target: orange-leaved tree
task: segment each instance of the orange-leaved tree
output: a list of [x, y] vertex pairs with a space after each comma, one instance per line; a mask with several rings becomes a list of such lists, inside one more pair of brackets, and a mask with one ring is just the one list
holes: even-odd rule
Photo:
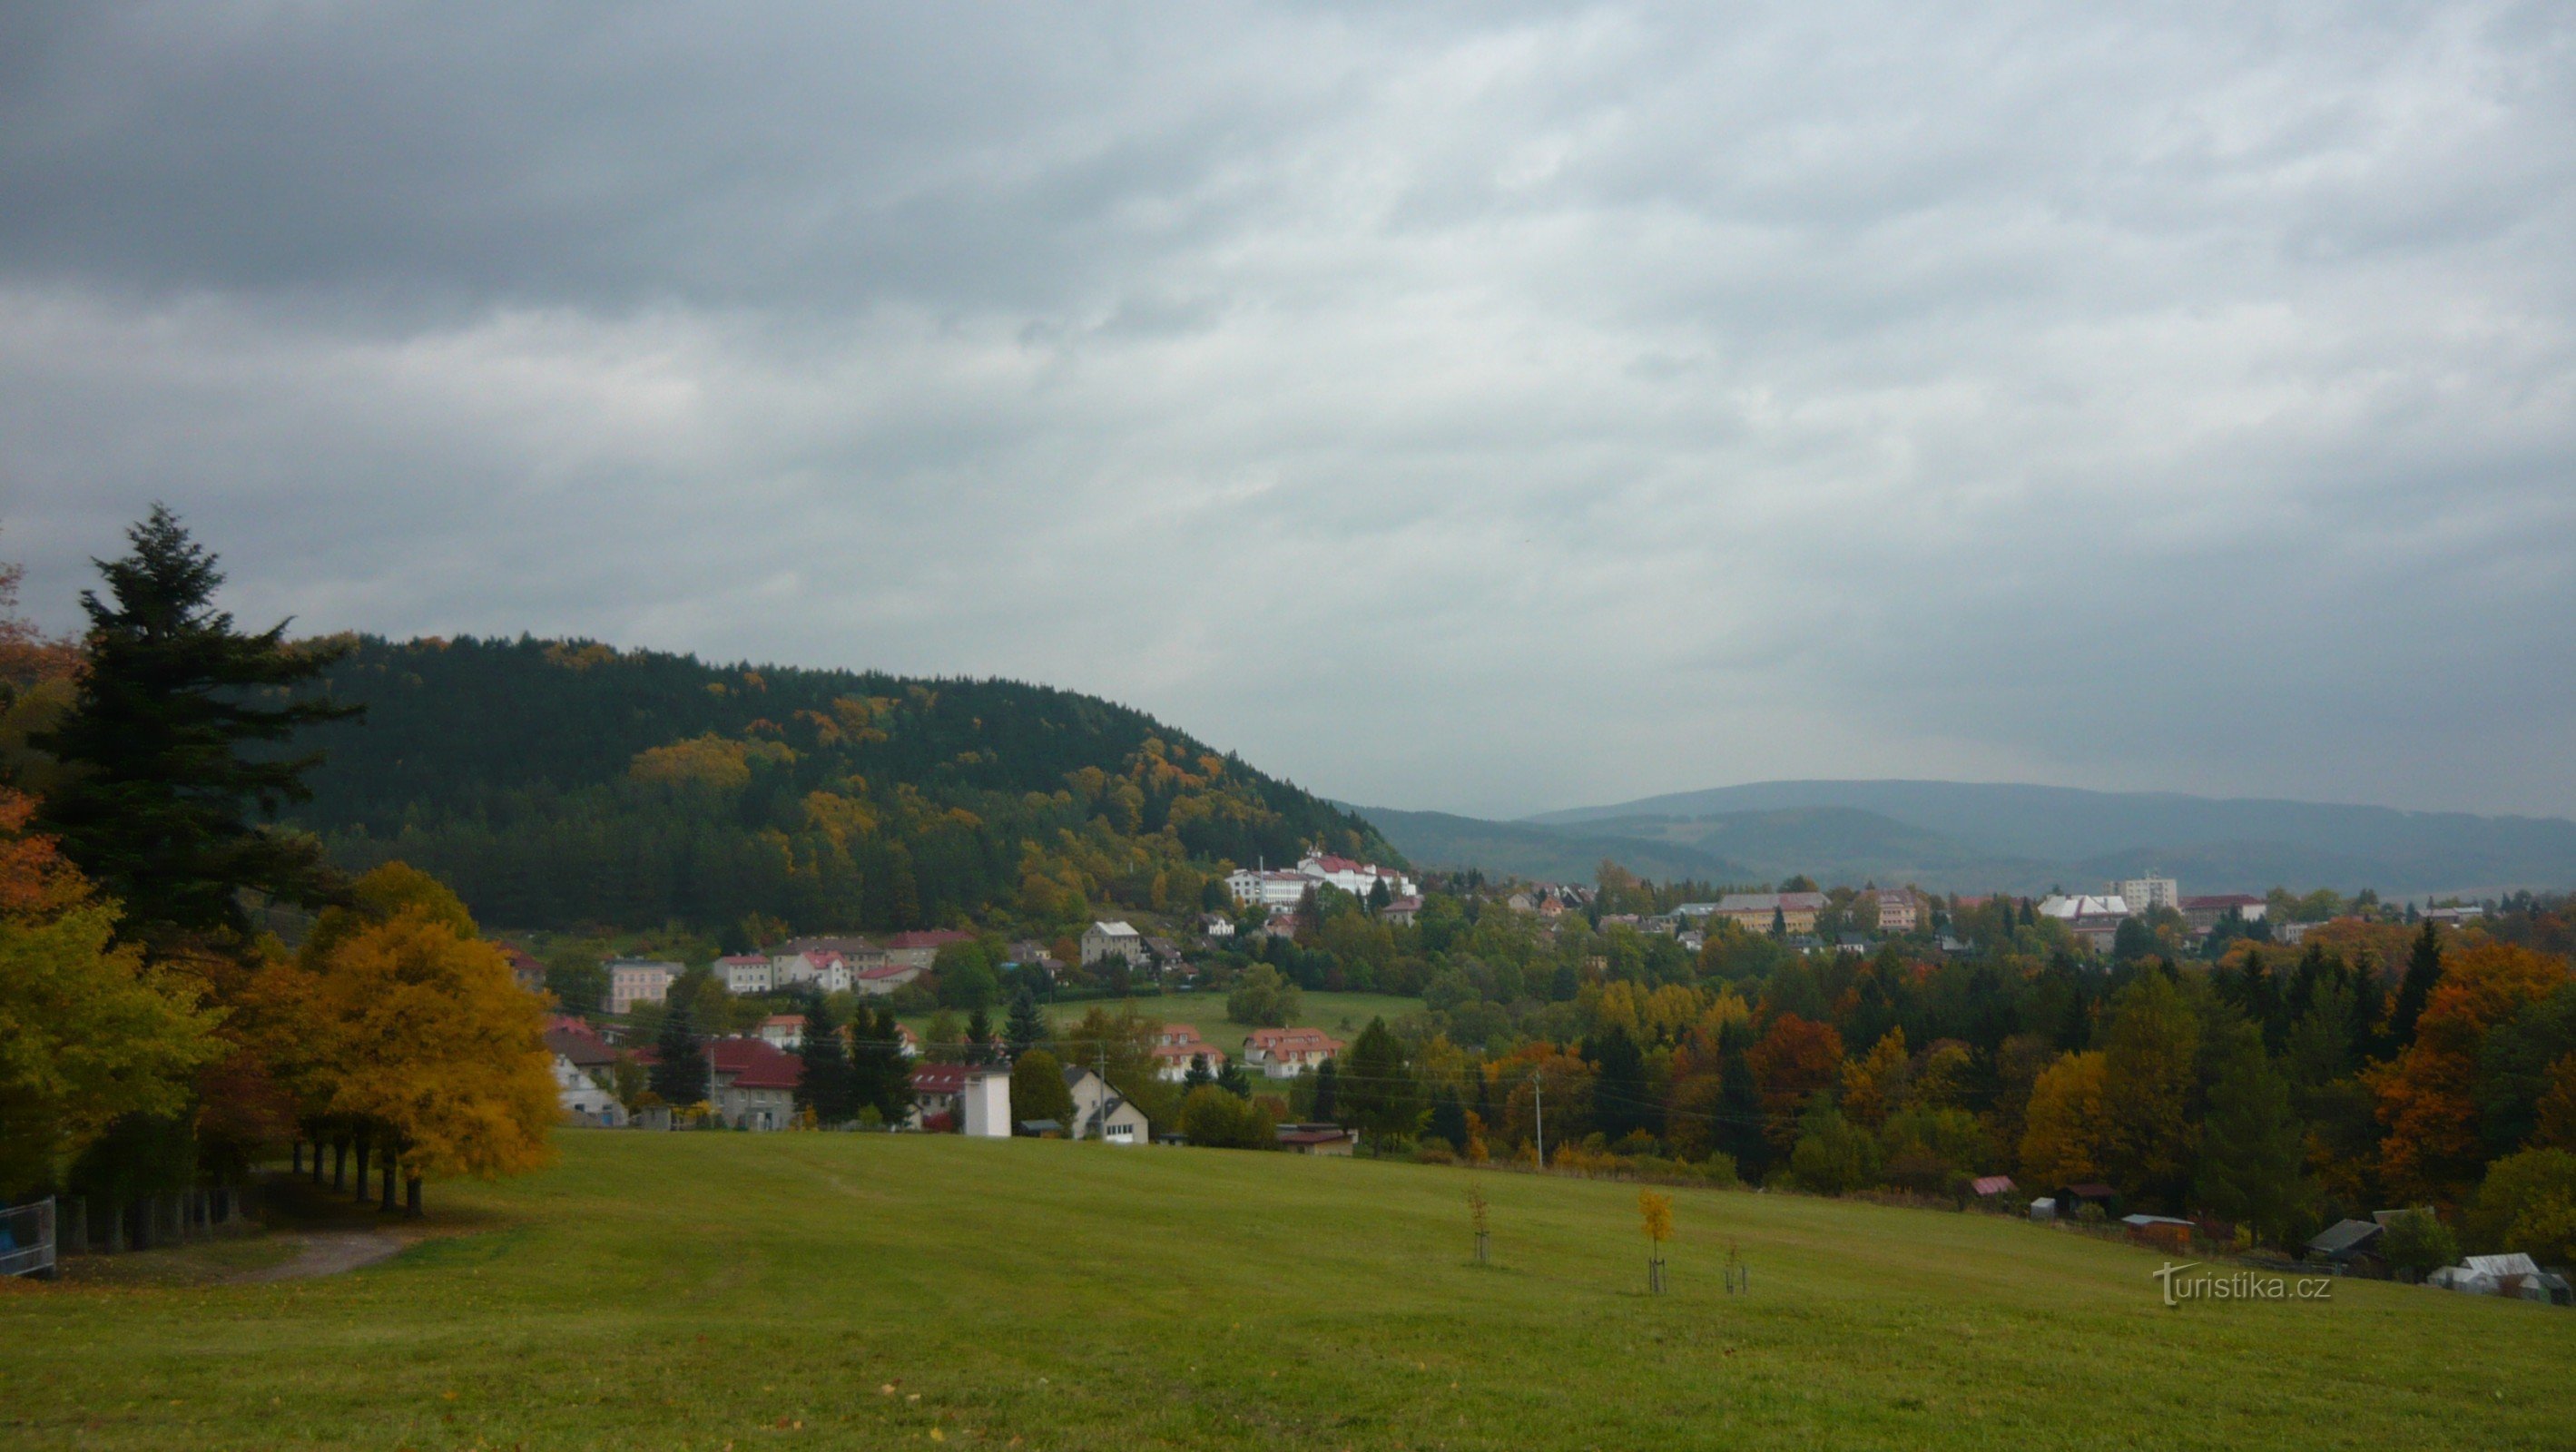
[[1748, 1064], [1760, 1088], [1769, 1137], [1784, 1154], [1799, 1138], [1798, 1119], [1815, 1094], [1838, 1084], [1844, 1051], [1839, 1033], [1832, 1025], [1808, 1020], [1793, 1012], [1779, 1013], [1761, 1039], [1747, 1051]]
[[1867, 1128], [1876, 1129], [1897, 1106], [1905, 1088], [1909, 1059], [1902, 1027], [1889, 1029], [1868, 1053], [1843, 1065], [1841, 1110], [1848, 1119]]
[[2446, 960], [2443, 976], [2427, 998], [2412, 1041], [2394, 1060], [2375, 1066], [2366, 1074], [2387, 1134], [2383, 1142], [2382, 1172], [2391, 1188], [2408, 1197], [2456, 1206], [2480, 1176], [2484, 1152], [2475, 1093], [2481, 1053], [2488, 1030], [2570, 980], [2568, 961], [2516, 945], [2488, 942], [2455, 953]]

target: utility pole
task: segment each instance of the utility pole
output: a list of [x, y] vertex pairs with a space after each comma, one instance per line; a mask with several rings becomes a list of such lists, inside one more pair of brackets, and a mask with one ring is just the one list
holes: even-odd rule
[[1543, 1074], [1543, 1070], [1533, 1077], [1534, 1101], [1534, 1112], [1538, 1168], [1543, 1172], [1546, 1164], [1544, 1149]]

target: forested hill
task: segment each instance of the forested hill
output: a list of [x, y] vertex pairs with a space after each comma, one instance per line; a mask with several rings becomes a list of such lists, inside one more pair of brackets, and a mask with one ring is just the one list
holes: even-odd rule
[[361, 640], [321, 684], [367, 713], [302, 740], [328, 753], [293, 821], [321, 833], [337, 859], [354, 869], [397, 856], [449, 880], [485, 921], [521, 928], [685, 924], [734, 937], [753, 913], [800, 931], [920, 928], [1002, 913], [1037, 929], [1069, 924], [1108, 903], [1181, 909], [1198, 904], [1217, 863], [1291, 859], [1308, 844], [1387, 861], [1396, 855], [1366, 822], [1132, 710], [1073, 692], [998, 680], [921, 680], [870, 673], [706, 664], [689, 656], [529, 639]]

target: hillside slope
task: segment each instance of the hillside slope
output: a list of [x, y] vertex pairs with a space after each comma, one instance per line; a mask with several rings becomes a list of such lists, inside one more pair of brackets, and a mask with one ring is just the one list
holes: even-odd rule
[[1614, 833], [1551, 828], [1526, 823], [1493, 821], [1437, 812], [1412, 812], [1376, 807], [1353, 807], [1353, 811], [1369, 822], [1411, 861], [1426, 868], [1480, 869], [1489, 874], [1545, 881], [1591, 881], [1604, 858], [1657, 881], [1687, 879], [1718, 883], [1750, 882], [1759, 874], [1748, 865], [1686, 844], [1649, 842]]
[[[1668, 1295], [1646, 1296], [1635, 1185], [1277, 1154], [861, 1134], [664, 1134], [570, 1131], [561, 1168], [517, 1182], [431, 1186], [432, 1241], [381, 1266], [324, 1281], [163, 1291], [32, 1288], [0, 1299], [0, 1326], [18, 1373], [4, 1422], [23, 1447], [691, 1447], [1370, 1448], [2236, 1448], [2565, 1447], [2566, 1311], [2351, 1279], [2322, 1301], [2159, 1301], [2156, 1253], [1998, 1217], [1736, 1192], [1675, 1192]], [[1492, 1264], [1471, 1261], [1469, 1191], [1489, 1200]], [[1725, 1294], [1729, 1254], [1750, 1268], [1749, 1294]]]
[[[2058, 880], [2073, 884], [2154, 867], [2186, 879], [2187, 891], [2262, 890], [2276, 884], [2302, 884], [2406, 894], [2509, 887], [2562, 888], [2576, 881], [2576, 823], [2564, 819], [2402, 811], [2388, 808], [2254, 799], [2214, 799], [2167, 793], [2114, 793], [2025, 785], [1890, 780], [1764, 782], [1542, 814], [1529, 823], [1597, 835], [1606, 832], [1744, 853], [1715, 825], [1749, 813], [1866, 812], [1939, 839], [1916, 844], [1925, 884], [2030, 889]], [[1819, 838], [1806, 847], [1817, 875], [1851, 875], [1830, 840]]]
[[390, 642], [369, 638], [331, 670], [321, 688], [367, 707], [365, 718], [312, 733], [327, 757], [292, 820], [321, 834], [339, 859], [354, 868], [397, 855], [452, 881], [480, 918], [511, 927], [686, 924], [727, 929], [754, 912], [801, 930], [926, 927], [1003, 905], [1040, 920], [1075, 920], [1099, 900], [1193, 908], [1215, 863], [1292, 858], [1308, 843], [1383, 860], [1394, 853], [1365, 822], [1133, 710], [1072, 692], [1000, 680], [917, 680], [872, 673], [712, 665], [688, 656], [529, 639]]

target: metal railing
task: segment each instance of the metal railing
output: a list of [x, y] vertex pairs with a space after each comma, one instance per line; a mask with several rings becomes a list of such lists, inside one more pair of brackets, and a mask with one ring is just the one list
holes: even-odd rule
[[51, 1197], [16, 1206], [0, 1208], [0, 1275], [50, 1275], [56, 1267], [56, 1205]]

